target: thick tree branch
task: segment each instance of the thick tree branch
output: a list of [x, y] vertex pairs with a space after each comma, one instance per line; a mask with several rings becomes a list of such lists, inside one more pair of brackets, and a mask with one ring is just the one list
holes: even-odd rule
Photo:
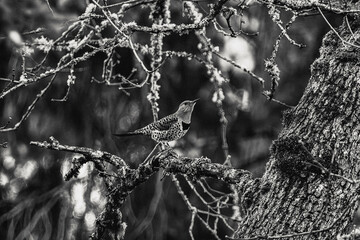
[[39, 142], [33, 141], [29, 144], [34, 145], [42, 148], [54, 150], [71, 152], [76, 153], [82, 154], [88, 161], [92, 161], [95, 159], [102, 160], [111, 164], [115, 166], [124, 166], [128, 167], [124, 160], [117, 156], [111, 154], [107, 152], [91, 149], [91, 148], [62, 145], [53, 137], [50, 137], [50, 143], [45, 141], [43, 142]]
[[315, 10], [318, 8], [332, 12], [337, 13], [358, 13], [360, 12], [359, 5], [354, 3], [350, 4], [346, 4], [345, 5], [343, 1], [336, 1], [332, 0], [328, 1], [324, 1], [324, 3], [319, 2], [321, 1], [298, 0], [261, 0], [259, 1], [267, 5], [271, 5], [274, 4], [281, 7], [285, 7], [294, 11], [300, 12], [301, 11], [306, 11]]
[[102, 239], [106, 236], [124, 235], [126, 226], [122, 221], [122, 216], [120, 209], [127, 197], [136, 187], [145, 182], [155, 173], [162, 169], [167, 173], [180, 174], [185, 174], [189, 177], [195, 179], [199, 179], [207, 177], [221, 180], [229, 184], [235, 184], [240, 188], [251, 182], [251, 173], [245, 170], [234, 169], [224, 165], [216, 163], [211, 163], [211, 160], [205, 157], [194, 158], [182, 157], [178, 156], [172, 149], [163, 150], [153, 157], [148, 161], [141, 164], [135, 169], [130, 169], [123, 159], [119, 157], [106, 152], [89, 148], [64, 145], [60, 144], [55, 138], [50, 137], [50, 142], [31, 142], [30, 144], [39, 147], [59, 151], [66, 151], [84, 155], [79, 161], [74, 163], [74, 169], [79, 169], [79, 163], [94, 162], [95, 165], [103, 162], [107, 162], [117, 167], [118, 170], [112, 174], [104, 172], [104, 167], [96, 167], [100, 174], [98, 175], [109, 177], [106, 179], [108, 192], [108, 199], [104, 210], [98, 218], [97, 221], [96, 229], [92, 236], [93, 239]]
[[212, 163], [211, 160], [205, 157], [191, 158], [178, 156], [174, 151], [170, 150], [161, 151], [145, 164], [140, 164], [137, 169], [130, 169], [123, 159], [110, 153], [89, 148], [65, 145], [60, 144], [55, 138], [50, 137], [50, 142], [37, 142], [33, 141], [29, 144], [43, 148], [60, 151], [64, 151], [82, 154], [87, 161], [101, 160], [115, 166], [126, 166], [126, 176], [121, 176], [122, 173], [118, 173], [119, 178], [127, 177], [130, 175], [135, 184], [144, 182], [148, 179], [144, 179], [150, 176], [160, 168], [164, 169], [167, 172], [177, 174], [186, 174], [191, 177], [197, 178], [208, 177], [221, 180], [229, 184], [238, 184], [245, 183], [251, 179], [251, 172], [244, 170], [231, 168], [217, 163]]
[[248, 182], [251, 178], [251, 172], [244, 170], [231, 168], [222, 164], [215, 163], [211, 163], [211, 160], [205, 157], [196, 158], [180, 157], [173, 151], [163, 151], [154, 157], [151, 164], [163, 168], [166, 172], [186, 174], [189, 177], [200, 178], [204, 177], [208, 177], [221, 180], [229, 184], [244, 184]]

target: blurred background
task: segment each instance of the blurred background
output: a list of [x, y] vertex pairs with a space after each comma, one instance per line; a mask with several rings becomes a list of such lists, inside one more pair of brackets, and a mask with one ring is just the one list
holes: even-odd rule
[[[75, 67], [76, 82], [70, 91], [68, 100], [64, 102], [50, 101], [54, 98], [62, 98], [66, 93], [67, 72], [61, 73], [50, 89], [37, 104], [33, 112], [18, 130], [0, 134], [0, 142], [8, 145], [0, 148], [0, 239], [87, 239], [94, 228], [94, 221], [104, 206], [106, 193], [102, 182], [90, 163], [83, 166], [77, 179], [66, 182], [62, 178], [70, 168], [72, 159], [78, 157], [68, 153], [45, 150], [29, 145], [29, 141], [45, 141], [52, 135], [62, 144], [88, 147], [103, 150], [122, 157], [132, 167], [136, 167], [149, 153], [155, 144], [151, 139], [140, 136], [124, 138], [113, 138], [111, 134], [130, 131], [152, 122], [152, 112], [147, 97], [149, 87], [124, 91], [92, 81], [92, 77], [101, 79], [102, 65], [107, 55], [97, 54], [89, 60]], [[281, 129], [281, 114], [287, 107], [274, 102], [270, 102], [261, 94], [263, 90], [253, 78], [222, 60], [216, 58], [215, 63], [230, 82], [223, 85], [225, 114], [228, 121], [227, 138], [232, 167], [248, 169], [257, 177], [261, 177], [269, 154], [269, 147]], [[214, 162], [223, 163], [225, 159], [222, 147], [221, 128], [217, 105], [213, 102], [214, 86], [209, 80], [206, 68], [198, 62], [181, 58], [171, 58], [162, 66], [160, 85], [159, 117], [173, 113], [183, 100], [200, 98], [194, 109], [191, 127], [186, 136], [172, 145], [180, 154], [192, 157], [207, 156]], [[8, 83], [5, 79], [19, 79], [21, 72], [21, 56], [18, 51], [20, 42], [30, 43], [33, 39], [42, 36], [56, 39], [85, 9], [88, 1], [54, 0], [1, 0], [0, 8], [0, 90], [6, 89]], [[189, 239], [188, 231], [191, 215], [170, 179], [159, 174], [154, 176], [132, 193], [122, 209], [124, 220], [128, 225], [125, 239]], [[319, 54], [322, 37], [330, 29], [320, 15], [298, 17], [287, 33], [297, 42], [306, 44], [306, 48], [300, 49], [292, 45], [284, 38], [281, 42], [276, 60], [281, 71], [281, 80], [275, 94], [275, 98], [289, 105], [296, 105], [301, 97], [310, 76], [310, 65]], [[224, 55], [266, 80], [266, 88], [270, 89], [270, 77], [264, 70], [264, 60], [269, 58], [280, 30], [270, 19], [267, 8], [255, 3], [250, 5], [241, 18], [243, 31], [250, 33], [260, 33], [256, 36], [224, 37], [209, 27], [208, 34]], [[18, 121], [44, 85], [38, 84], [19, 89], [0, 100], [0, 126], [5, 125], [11, 116], [10, 127]], [[196, 52], [198, 41], [194, 34], [180, 36], [172, 34], [164, 38], [164, 50], [171, 50]], [[134, 67], [134, 57], [130, 49], [116, 48], [118, 65], [114, 68], [115, 72], [128, 77]], [[149, 23], [147, 9], [137, 8], [126, 20], [144, 24]], [[171, 18], [174, 23], [184, 22], [181, 10], [181, 2], [172, 1]], [[195, 221], [194, 234], [196, 239], [212, 238], [202, 225]], [[39, 63], [43, 56], [29, 44], [29, 64]], [[58, 52], [49, 54], [47, 65], [54, 67], [62, 54]], [[212, 187], [224, 192], [231, 191], [220, 182], [210, 181]], [[338, 26], [341, 22], [341, 18], [326, 13], [331, 25]], [[285, 11], [280, 14], [284, 24], [290, 20], [291, 14]], [[196, 199], [185, 183], [184, 191], [190, 199]], [[143, 38], [140, 34], [133, 36], [136, 42]], [[223, 236], [228, 233], [224, 229]], [[37, 33], [30, 32], [39, 29]]]

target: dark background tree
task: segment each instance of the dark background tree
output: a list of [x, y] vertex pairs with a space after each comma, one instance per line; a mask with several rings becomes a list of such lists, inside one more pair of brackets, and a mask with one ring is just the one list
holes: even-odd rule
[[[241, 239], [278, 238], [331, 239], [351, 232], [356, 221], [358, 177], [358, 154], [359, 30], [359, 4], [355, 1], [298, 1], [294, 3], [283, 1], [164, 1], [91, 2], [87, 1], [4, 1], [0, 3], [1, 101], [0, 109], [2, 113], [0, 186], [1, 192], [0, 239], [40, 238], [51, 239], [87, 238], [92, 232], [94, 238], [119, 238], [125, 234], [125, 239], [194, 239], [231, 237]], [[146, 137], [114, 139], [110, 133], [132, 131], [174, 111], [182, 100], [200, 98], [193, 115], [191, 128], [185, 137], [170, 146], [173, 151], [155, 153], [149, 163], [141, 164], [156, 144]], [[42, 149], [37, 146], [58, 150], [52, 151]], [[74, 148], [70, 146], [83, 146], [89, 148]]]

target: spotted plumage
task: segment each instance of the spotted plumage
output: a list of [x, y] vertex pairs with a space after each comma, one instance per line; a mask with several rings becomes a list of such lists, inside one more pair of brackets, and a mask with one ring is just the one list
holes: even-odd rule
[[116, 136], [120, 136], [143, 135], [150, 136], [154, 141], [159, 142], [167, 142], [171, 141], [176, 140], [184, 136], [187, 132], [190, 126], [192, 113], [195, 104], [198, 99], [193, 101], [187, 100], [180, 104], [178, 110], [174, 113], [167, 116], [142, 128], [135, 130], [135, 131], [123, 134], [113, 134]]

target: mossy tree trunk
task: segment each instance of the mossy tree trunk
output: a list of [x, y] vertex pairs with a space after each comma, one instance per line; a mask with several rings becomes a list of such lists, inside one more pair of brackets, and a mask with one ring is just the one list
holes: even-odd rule
[[[352, 226], [353, 215], [358, 205], [358, 193], [360, 184], [356, 180], [360, 179], [360, 48], [353, 45], [360, 45], [360, 17], [348, 17], [344, 21], [343, 25], [336, 30], [342, 40], [332, 30], [325, 36], [320, 51], [320, 57], [313, 63], [311, 78], [302, 98], [296, 107], [284, 113], [284, 127], [278, 139], [273, 144], [271, 148], [271, 157], [263, 177], [252, 182], [242, 193], [242, 206], [244, 210], [244, 217], [233, 237], [241, 239], [258, 239], [262, 237], [288, 239], [335, 239], [337, 235], [347, 233]], [[355, 44], [345, 43], [344, 40]]]

